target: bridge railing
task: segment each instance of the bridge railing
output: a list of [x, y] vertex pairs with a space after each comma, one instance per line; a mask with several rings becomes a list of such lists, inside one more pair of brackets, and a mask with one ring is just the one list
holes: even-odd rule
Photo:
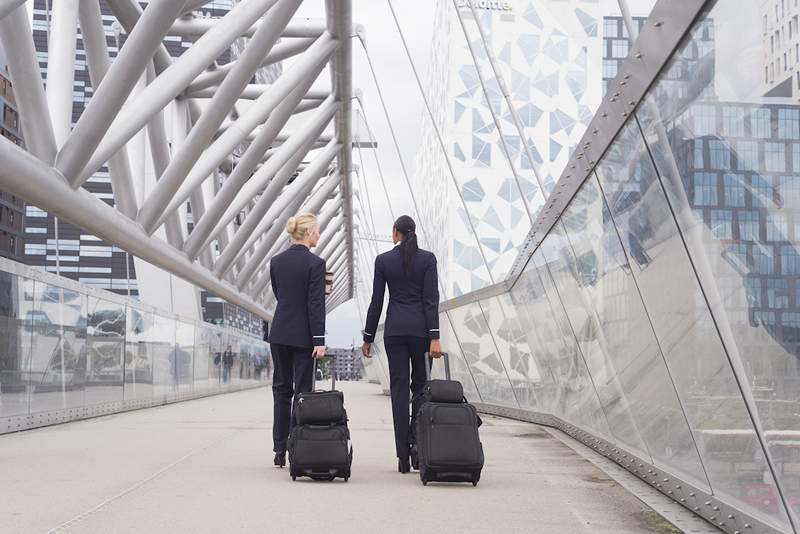
[[610, 458], [656, 488], [727, 532], [798, 532], [800, 505], [800, 214], [800, 44], [784, 57], [786, 24], [796, 41], [798, 10], [778, 2], [739, 2], [735, 0], [671, 2], [659, 1], [538, 218], [509, 281], [442, 303], [440, 325], [444, 346], [453, 356], [453, 375], [464, 384], [467, 398], [485, 411], [556, 426]]
[[97, 289], [7, 260], [0, 259], [0, 434], [51, 424], [133, 409], [142, 408], [256, 386], [265, 382], [271, 376], [268, 345], [259, 339], [153, 308], [133, 299]]

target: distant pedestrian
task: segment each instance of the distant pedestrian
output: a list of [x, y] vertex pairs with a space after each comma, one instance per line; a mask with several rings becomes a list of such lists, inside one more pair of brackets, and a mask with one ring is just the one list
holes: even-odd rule
[[232, 351], [232, 346], [228, 345], [225, 351], [222, 356], [223, 372], [223, 383], [228, 383], [230, 379], [230, 373], [233, 365], [234, 359], [234, 354]]

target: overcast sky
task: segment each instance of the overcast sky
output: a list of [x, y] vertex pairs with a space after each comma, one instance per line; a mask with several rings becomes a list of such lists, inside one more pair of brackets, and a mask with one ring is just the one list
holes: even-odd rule
[[[389, 107], [390, 117], [395, 127], [405, 164], [410, 174], [414, 173], [414, 156], [417, 150], [424, 119], [423, 103], [386, 0], [353, 0], [354, 24], [363, 25], [367, 43], [377, 75]], [[366, 116], [378, 142], [378, 154], [396, 215], [405, 212], [412, 214], [411, 201], [402, 176], [402, 171], [365, 57], [364, 51], [358, 39], [353, 39], [353, 86], [362, 93]], [[414, 61], [425, 85], [430, 54], [429, 50], [432, 39], [434, 10], [437, 0], [392, 0]], [[354, 303], [350, 302], [339, 307], [328, 319], [328, 345], [340, 347], [360, 342], [361, 324]], [[368, 181], [372, 200], [376, 207], [375, 216], [378, 233], [388, 235], [392, 224], [380, 186], [373, 156], [369, 150], [362, 150], [364, 161], [364, 175]], [[324, 11], [324, 0], [305, 0], [296, 17], [319, 19]], [[628, 0], [634, 15], [647, 15], [655, 0]], [[619, 14], [616, 0], [599, 0], [603, 14]], [[354, 114], [354, 132], [365, 131]], [[319, 80], [320, 88], [330, 83], [326, 73]], [[354, 150], [354, 162], [358, 164], [358, 155]], [[383, 251], [390, 245], [383, 245]]]

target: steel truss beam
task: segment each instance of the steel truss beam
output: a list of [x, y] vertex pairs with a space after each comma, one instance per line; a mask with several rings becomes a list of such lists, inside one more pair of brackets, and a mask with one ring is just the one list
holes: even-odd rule
[[[0, 42], [6, 50], [28, 152], [0, 138], [0, 187], [84, 230], [269, 321], [272, 296], [257, 300], [269, 286], [269, 259], [290, 240], [283, 230], [287, 217], [299, 211], [317, 212], [324, 231], [317, 249], [335, 271], [342, 303], [351, 295], [354, 265], [351, 174], [351, 0], [327, 0], [325, 21], [291, 20], [303, 0], [243, 0], [221, 19], [195, 18], [192, 13], [208, 2], [193, 0], [151, 2], [143, 7], [135, 0], [106, 0], [127, 38], [115, 59], [110, 57], [98, 0], [60, 0], [52, 5], [47, 89], [42, 82], [27, 11], [22, 0], [0, 1]], [[94, 95], [72, 127], [72, 82], [79, 25]], [[105, 164], [110, 170], [114, 208], [83, 188], [84, 183]], [[292, 64], [270, 85], [250, 83], [258, 69], [292, 57]], [[162, 40], [170, 34], [195, 39], [180, 57], [172, 58]], [[216, 65], [216, 59], [240, 37], [246, 41], [242, 52], [228, 64]], [[313, 87], [326, 65], [331, 69], [331, 88]], [[140, 179], [142, 159], [156, 174], [155, 186]], [[194, 227], [189, 233], [184, 216], [187, 201], [191, 205]], [[294, 130], [285, 128], [291, 116], [304, 112]], [[135, 139], [136, 153], [129, 161], [128, 143]], [[167, 241], [153, 234], [163, 224]], [[211, 245], [219, 246], [220, 256], [214, 261]], [[248, 99], [242, 113], [236, 105]]]

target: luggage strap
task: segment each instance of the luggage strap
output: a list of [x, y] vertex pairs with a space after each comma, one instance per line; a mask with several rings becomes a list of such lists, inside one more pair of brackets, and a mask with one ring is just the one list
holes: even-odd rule
[[[428, 351], [425, 354], [426, 363], [425, 367], [426, 371], [426, 377], [427, 381], [431, 381], [431, 369], [434, 359]], [[441, 353], [445, 368], [445, 380], [451, 380], [451, 375], [449, 361], [449, 354], [445, 352]]]

